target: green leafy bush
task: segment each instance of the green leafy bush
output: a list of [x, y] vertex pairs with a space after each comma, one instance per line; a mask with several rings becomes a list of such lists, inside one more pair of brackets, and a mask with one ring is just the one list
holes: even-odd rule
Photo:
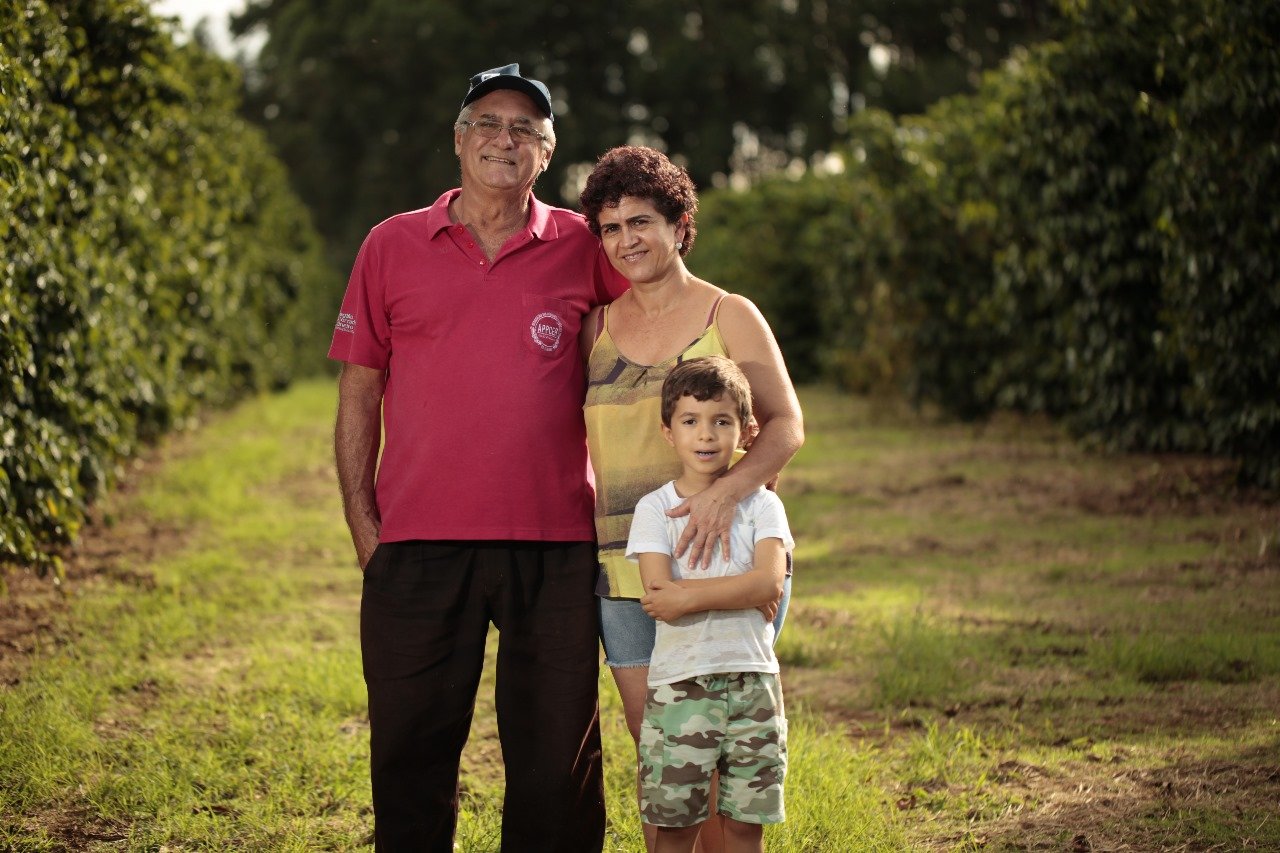
[[1274, 0], [1253, 3], [1206, 0], [1175, 11], [1161, 34], [1156, 66], [1163, 78], [1177, 81], [1178, 97], [1154, 110], [1167, 131], [1166, 144], [1152, 170], [1152, 201], [1157, 248], [1163, 261], [1161, 298], [1170, 349], [1179, 353], [1188, 376], [1180, 395], [1188, 415], [1203, 425], [1205, 448], [1241, 459], [1246, 479], [1280, 490], [1280, 208], [1275, 201], [1280, 178], [1280, 4]]
[[862, 391], [884, 381], [965, 418], [1004, 408], [1049, 413], [1091, 442], [1118, 449], [1209, 451], [1239, 459], [1243, 480], [1280, 488], [1280, 215], [1272, 197], [1280, 179], [1280, 2], [1234, 4], [1219, 0], [1139, 4], [1097, 0], [1060, 3], [1064, 26], [1057, 40], [1018, 52], [973, 95], [945, 99], [922, 115], [897, 119], [869, 110], [853, 121], [842, 174], [768, 179], [747, 193], [708, 193], [699, 237], [699, 273], [755, 298], [773, 323], [794, 373], [799, 379], [828, 378]]
[[729, 289], [750, 296], [770, 320], [774, 332], [784, 348], [791, 374], [801, 381], [828, 377], [853, 390], [874, 393], [895, 387], [904, 363], [895, 312], [901, 304], [890, 285], [905, 244], [894, 206], [894, 183], [876, 172], [894, 158], [898, 145], [896, 124], [887, 113], [873, 109], [855, 118], [855, 147], [848, 152], [844, 174], [808, 174], [797, 180], [770, 178], [748, 192], [712, 192], [703, 199], [697, 251], [690, 259], [694, 271]]
[[282, 386], [300, 370], [319, 365], [337, 282], [321, 261], [320, 247], [305, 210], [287, 188], [287, 177], [258, 132], [237, 117], [239, 82], [235, 68], [193, 46], [178, 46], [140, 0], [57, 2], [4, 0], [6, 25], [0, 33], [0, 193], [6, 201], [0, 225], [0, 559], [56, 566], [55, 548], [74, 539], [92, 499], [112, 482], [119, 461], [142, 442], [186, 422], [202, 404], [223, 404], [251, 391]]

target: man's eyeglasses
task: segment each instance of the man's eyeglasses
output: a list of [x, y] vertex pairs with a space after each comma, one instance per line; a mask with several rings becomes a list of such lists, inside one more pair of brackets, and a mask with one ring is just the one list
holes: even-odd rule
[[460, 121], [459, 124], [470, 127], [483, 137], [488, 138], [495, 138], [499, 136], [503, 129], [507, 130], [512, 140], [517, 143], [526, 144], [536, 141], [544, 142], [548, 141], [548, 136], [526, 125], [514, 124], [508, 125], [492, 119], [481, 119], [474, 121]]

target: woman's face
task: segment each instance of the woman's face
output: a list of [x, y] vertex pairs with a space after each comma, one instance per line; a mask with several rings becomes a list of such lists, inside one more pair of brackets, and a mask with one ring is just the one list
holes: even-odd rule
[[675, 223], [668, 222], [649, 199], [624, 195], [614, 207], [604, 206], [597, 218], [605, 251], [614, 267], [632, 283], [659, 280], [670, 273], [679, 260], [676, 243], [682, 240], [685, 230], [683, 217]]

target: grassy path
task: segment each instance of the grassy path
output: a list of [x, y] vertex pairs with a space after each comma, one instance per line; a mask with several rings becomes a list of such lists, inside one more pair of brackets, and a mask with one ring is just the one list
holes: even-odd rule
[[[1233, 493], [1220, 466], [1196, 460], [1088, 456], [1045, 428], [1014, 420], [977, 429], [928, 422], [818, 390], [803, 394], [811, 438], [781, 484], [798, 537], [796, 598], [780, 646], [794, 729], [787, 823], [767, 834], [771, 851], [1030, 849], [1085, 850], [1280, 849], [1280, 720], [1280, 514], [1275, 503]], [[339, 512], [329, 458], [333, 387], [319, 381], [252, 401], [169, 443], [105, 509], [105, 523], [85, 538], [65, 601], [37, 606], [38, 590], [12, 575], [0, 669], [0, 850], [355, 850], [368, 848], [367, 735], [356, 632], [359, 579]], [[497, 850], [501, 768], [486, 684], [465, 758], [462, 850]], [[607, 850], [640, 850], [620, 708], [607, 675], [601, 678], [611, 819]]]

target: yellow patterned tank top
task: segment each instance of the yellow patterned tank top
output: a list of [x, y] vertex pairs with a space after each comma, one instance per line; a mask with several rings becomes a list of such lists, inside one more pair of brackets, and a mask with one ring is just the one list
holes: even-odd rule
[[685, 360], [711, 355], [729, 356], [718, 326], [718, 310], [723, 296], [716, 300], [704, 331], [678, 355], [654, 365], [640, 365], [620, 354], [608, 328], [608, 305], [603, 310], [603, 329], [589, 352], [584, 412], [596, 490], [595, 519], [601, 575], [597, 593], [610, 598], [637, 599], [644, 595], [638, 565], [624, 559], [634, 508], [640, 498], [679, 476], [682, 470], [675, 454], [661, 434], [661, 387], [670, 370]]

